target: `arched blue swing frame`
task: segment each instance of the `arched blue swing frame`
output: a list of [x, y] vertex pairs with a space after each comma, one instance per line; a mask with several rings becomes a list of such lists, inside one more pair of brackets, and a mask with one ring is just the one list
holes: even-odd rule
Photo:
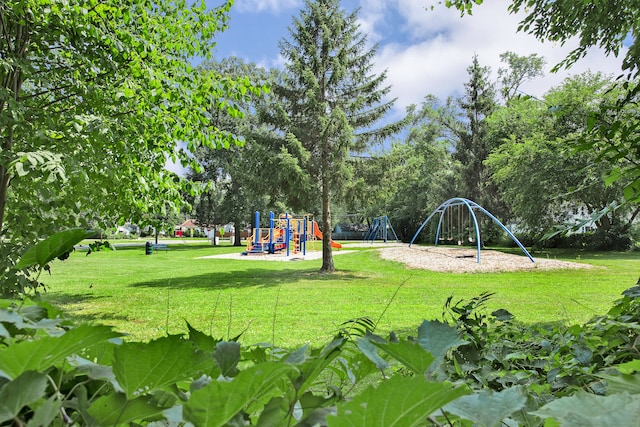
[[481, 246], [480, 231], [474, 210], [478, 210], [484, 213], [505, 231], [508, 235], [520, 248], [531, 261], [536, 262], [530, 254], [520, 242], [499, 220], [488, 211], [478, 204], [468, 199], [462, 198], [452, 198], [443, 203], [430, 214], [417, 231], [409, 244], [409, 248], [426, 225], [436, 214], [440, 213], [435, 241], [436, 247], [438, 244], [444, 213], [448, 208], [463, 205], [467, 208], [473, 220], [477, 245], [477, 262], [481, 264]]

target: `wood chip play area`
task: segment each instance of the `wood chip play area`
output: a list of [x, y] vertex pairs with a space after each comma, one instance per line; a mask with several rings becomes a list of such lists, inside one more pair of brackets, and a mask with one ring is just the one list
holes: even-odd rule
[[[332, 251], [335, 256], [354, 252], [348, 248], [356, 248], [369, 247], [373, 250], [379, 251], [382, 259], [401, 262], [410, 268], [424, 269], [439, 272], [472, 273], [509, 271], [563, 269], [572, 269], [593, 268], [592, 265], [551, 259], [534, 257], [535, 262], [531, 262], [527, 256], [510, 254], [482, 248], [481, 255], [481, 262], [477, 263], [477, 252], [475, 248], [469, 247], [433, 246], [422, 246], [393, 243], [359, 243], [345, 243], [342, 249]], [[210, 256], [205, 258], [218, 258], [265, 261], [289, 261], [321, 259], [322, 251], [307, 251], [306, 255], [296, 254], [287, 257], [283, 254], [248, 256], [239, 254], [229, 254]]]

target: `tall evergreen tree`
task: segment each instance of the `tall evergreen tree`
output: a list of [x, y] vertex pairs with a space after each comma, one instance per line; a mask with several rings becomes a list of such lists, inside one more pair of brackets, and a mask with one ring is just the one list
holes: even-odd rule
[[321, 195], [323, 243], [323, 262], [321, 271], [330, 272], [335, 270], [330, 242], [332, 229], [331, 212], [331, 199], [338, 195], [350, 173], [349, 155], [364, 151], [373, 143], [381, 140], [395, 132], [398, 126], [394, 124], [378, 127], [374, 126], [392, 106], [393, 101], [384, 100], [391, 87], [383, 86], [387, 74], [374, 75], [372, 62], [377, 46], [369, 47], [357, 21], [357, 10], [350, 13], [341, 8], [339, 0], [305, 0], [305, 4], [298, 17], [294, 18], [289, 38], [280, 42], [281, 53], [287, 61], [283, 81], [273, 89], [281, 98], [278, 111], [272, 118], [277, 126], [288, 135], [288, 139], [299, 142], [298, 162], [316, 184], [316, 191]]
[[462, 172], [467, 191], [468, 197], [481, 204], [486, 201], [486, 186], [488, 182], [486, 169], [483, 163], [492, 149], [486, 136], [486, 127], [485, 120], [497, 107], [495, 86], [490, 82], [490, 68], [479, 65], [478, 56], [474, 55], [472, 64], [467, 70], [469, 74], [469, 80], [465, 85], [465, 96], [457, 102], [465, 117], [464, 124], [456, 142], [454, 157], [462, 163], [463, 167]]

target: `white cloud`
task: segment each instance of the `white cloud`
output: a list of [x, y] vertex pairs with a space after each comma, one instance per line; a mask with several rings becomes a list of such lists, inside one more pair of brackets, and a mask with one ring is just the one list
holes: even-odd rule
[[[545, 77], [523, 86], [523, 90], [534, 96], [540, 96], [567, 77], [587, 70], [601, 71], [607, 74], [616, 74], [620, 72], [621, 58], [606, 57], [599, 51], [594, 49], [568, 71], [552, 74], [548, 72], [552, 66], [558, 63], [578, 44], [571, 40], [564, 46], [547, 42], [542, 43], [530, 35], [517, 32], [519, 17], [508, 14], [505, 1], [486, 2], [473, 10], [473, 15], [460, 18], [459, 12], [438, 5], [434, 10], [425, 10], [425, 0], [393, 0], [392, 5], [402, 17], [402, 22], [396, 25], [397, 31], [402, 33], [404, 40], [399, 42], [397, 36], [393, 42], [386, 44], [384, 34], [380, 37], [380, 49], [375, 60], [377, 70], [388, 70], [388, 84], [392, 85], [393, 96], [398, 98], [396, 108], [402, 110], [409, 104], [419, 104], [427, 94], [433, 94], [443, 99], [450, 95], [460, 94], [464, 89], [463, 85], [468, 79], [467, 68], [471, 63], [473, 55], [477, 54], [481, 66], [490, 66], [496, 79], [497, 70], [505, 65], [500, 61], [499, 54], [510, 51], [523, 56], [536, 53], [547, 58]], [[371, 21], [374, 25], [382, 26], [382, 20]]]
[[241, 12], [253, 12], [257, 13], [267, 11], [277, 14], [282, 11], [301, 6], [302, 2], [299, 0], [237, 0], [234, 4], [234, 8]]
[[366, 0], [366, 4], [362, 5], [358, 15], [358, 22], [360, 25], [360, 31], [367, 36], [367, 41], [371, 43], [375, 43], [380, 41], [383, 35], [376, 31], [376, 27], [382, 22], [384, 22], [385, 14], [389, 6], [389, 2], [384, 0]]

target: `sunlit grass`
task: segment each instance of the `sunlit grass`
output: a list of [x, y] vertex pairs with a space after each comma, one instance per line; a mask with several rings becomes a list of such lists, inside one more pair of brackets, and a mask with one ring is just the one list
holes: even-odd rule
[[[458, 298], [469, 298], [485, 291], [496, 293], [486, 309], [505, 308], [523, 322], [552, 321], [581, 323], [596, 315], [604, 314], [621, 292], [636, 283], [640, 269], [640, 253], [600, 253], [588, 254], [562, 253], [562, 259], [585, 262], [599, 267], [594, 269], [472, 274], [435, 273], [426, 270], [408, 269], [399, 263], [381, 260], [376, 251], [366, 248], [333, 257], [337, 274], [320, 274], [321, 259], [292, 262], [267, 262], [260, 260], [204, 259], [199, 257], [244, 250], [227, 244], [214, 247], [204, 243], [190, 242], [145, 257], [144, 247], [122, 248], [114, 252], [97, 252], [87, 256], [82, 252], [74, 252], [66, 262], [54, 262], [51, 276], [43, 278], [48, 290], [43, 298], [74, 316], [109, 324], [139, 340], [148, 340], [165, 334], [185, 333], [187, 321], [196, 328], [224, 339], [243, 333], [242, 340], [246, 345], [264, 341], [289, 347], [308, 342], [319, 345], [329, 339], [342, 322], [366, 315], [378, 321], [379, 332], [417, 327], [424, 319], [440, 319], [444, 302], [451, 294]], [[554, 253], [539, 253], [534, 256], [555, 257]]]

